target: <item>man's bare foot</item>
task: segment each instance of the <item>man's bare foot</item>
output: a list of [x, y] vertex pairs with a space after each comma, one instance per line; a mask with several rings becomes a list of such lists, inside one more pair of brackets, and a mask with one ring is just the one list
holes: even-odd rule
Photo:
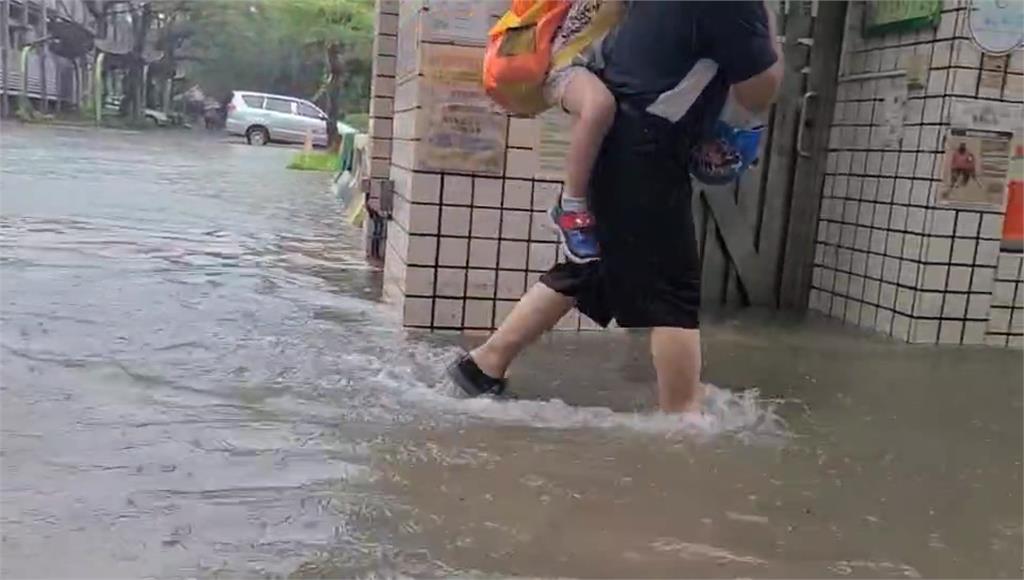
[[704, 404], [708, 390], [708, 386], [703, 383], [699, 383], [691, 400], [679, 409], [661, 409], [666, 413], [689, 414], [699, 414], [703, 412]]
[[706, 432], [713, 431], [719, 423], [717, 417], [704, 411], [698, 410], [699, 411], [686, 412], [679, 414], [682, 425], [686, 428]]

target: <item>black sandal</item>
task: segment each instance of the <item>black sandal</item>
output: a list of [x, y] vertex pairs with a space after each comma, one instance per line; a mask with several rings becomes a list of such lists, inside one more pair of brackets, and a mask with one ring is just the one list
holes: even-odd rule
[[483, 372], [468, 353], [462, 356], [448, 367], [447, 373], [454, 383], [470, 397], [475, 397], [484, 395], [501, 396], [507, 387], [506, 379], [492, 377]]

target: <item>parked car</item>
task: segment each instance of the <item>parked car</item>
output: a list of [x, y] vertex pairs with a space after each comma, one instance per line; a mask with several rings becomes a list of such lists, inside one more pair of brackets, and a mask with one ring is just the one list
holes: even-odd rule
[[[280, 142], [303, 143], [308, 132], [312, 137], [313, 144], [317, 146], [327, 146], [326, 123], [327, 115], [309, 101], [286, 96], [246, 91], [234, 91], [227, 108], [226, 129], [230, 134], [244, 136], [250, 145], [264, 145], [270, 141]], [[355, 130], [339, 122], [339, 132], [343, 133]]]
[[160, 127], [169, 126], [172, 122], [171, 117], [161, 111], [149, 108], [146, 108], [143, 113], [146, 119], [150, 121], [154, 125]]

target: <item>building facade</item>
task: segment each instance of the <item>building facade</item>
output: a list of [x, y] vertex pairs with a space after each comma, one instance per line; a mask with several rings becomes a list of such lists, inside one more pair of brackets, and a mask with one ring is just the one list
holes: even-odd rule
[[[1006, 116], [998, 125], [1012, 133], [1009, 155], [1019, 154], [1024, 96], [1024, 54], [1019, 47], [1004, 54], [986, 54], [972, 36], [972, 13], [979, 3], [960, 0], [943, 2], [937, 26], [865, 37], [863, 24], [868, 3], [849, 4], [838, 93], [831, 127], [818, 228], [810, 308], [840, 320], [914, 343], [975, 344], [1021, 347], [1024, 333], [1024, 298], [1020, 248], [1002, 237], [1006, 212], [1004, 192], [992, 203], [954, 203], [943, 199], [950, 187], [948, 149], [956, 146], [960, 110], [967, 107]], [[898, 124], [886, 119], [886, 99], [903, 101], [889, 108], [898, 115]], [[1016, 11], [1024, 27], [1024, 5], [1009, 3]], [[875, 138], [894, 129], [893, 139]], [[921, 77], [916, 84], [908, 79], [908, 73]]]
[[47, 43], [42, 43], [28, 53], [26, 64], [27, 81], [23, 77], [21, 60], [23, 48], [51, 36], [52, 22], [58, 21], [79, 23], [87, 27], [91, 18], [82, 0], [0, 0], [0, 87], [3, 93], [3, 112], [5, 116], [16, 110], [16, 100], [24, 94], [36, 105], [47, 110], [58, 110], [62, 107], [75, 105], [81, 95], [80, 82], [75, 77], [76, 71], [72, 62], [56, 54]]
[[[769, 161], [751, 175], [763, 198], [747, 198], [742, 185], [726, 193], [701, 190], [697, 201], [706, 277], [712, 260], [726, 263], [720, 279], [729, 303], [810, 310], [909, 342], [1021, 347], [1024, 336], [1024, 294], [1021, 253], [1003, 239], [1008, 171], [998, 174], [1019, 147], [1024, 89], [1024, 55], [1019, 46], [997, 54], [984, 50], [974, 38], [971, 17], [985, 0], [925, 0], [905, 2], [777, 2], [786, 53], [787, 75], [765, 150]], [[384, 295], [397, 306], [407, 327], [485, 330], [498, 326], [522, 292], [559, 258], [559, 248], [543, 213], [559, 196], [567, 122], [557, 111], [534, 119], [511, 118], [494, 107], [480, 90], [480, 73], [487, 30], [507, 7], [508, 2], [408, 1], [379, 0], [371, 130], [373, 162], [370, 203], [387, 222]], [[974, 159], [978, 171], [962, 173], [976, 179], [950, 190], [950, 165], [959, 136], [968, 136], [971, 150], [958, 159]], [[980, 112], [998, 119], [999, 137], [990, 128], [969, 126]], [[558, 327], [564, 329], [594, 328], [573, 312]], [[774, 253], [765, 255], [765, 230], [775, 228]], [[794, 260], [806, 260], [806, 275], [785, 273]], [[888, 13], [894, 4], [909, 6], [906, 14]], [[758, 213], [769, 206], [779, 206], [778, 214]]]

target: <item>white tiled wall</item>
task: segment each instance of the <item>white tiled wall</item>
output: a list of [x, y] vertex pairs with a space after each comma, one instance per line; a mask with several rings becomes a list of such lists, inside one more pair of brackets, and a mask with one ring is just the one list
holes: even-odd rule
[[999, 257], [993, 283], [993, 291], [990, 298], [990, 313], [985, 329], [985, 342], [989, 345], [1019, 347], [1024, 346], [1024, 277], [1024, 255], [1019, 254], [1003, 253]]
[[[966, 2], [946, 0], [939, 28], [863, 39], [861, 35], [863, 2], [850, 3], [840, 76], [902, 70], [915, 54], [928, 60], [930, 70], [925, 88], [908, 92], [902, 136], [897, 145], [883, 140], [882, 96], [893, 83], [905, 82], [904, 78], [887, 78], [840, 83], [832, 126], [820, 214], [810, 308], [853, 324], [879, 331], [910, 342], [933, 343], [1020, 345], [1021, 322], [1012, 320], [1013, 306], [1021, 278], [1020, 255], [1000, 254], [1002, 210], [948, 210], [935, 204], [941, 176], [941, 159], [951, 100], [966, 98], [1021, 103], [1020, 85], [1024, 84], [1024, 60], [1020, 51], [1005, 57], [984, 59], [967, 35]], [[980, 88], [979, 75], [983, 72], [1004, 77], [1001, 91]]]
[[[947, 1], [939, 28], [867, 39], [860, 38], [863, 4], [851, 2], [841, 75], [901, 70], [916, 56], [928, 60], [929, 72], [925, 88], [911, 91], [905, 108], [902, 138], [895, 144], [884, 143], [881, 96], [895, 78], [840, 83], [832, 126], [819, 222], [810, 307], [842, 320], [913, 342], [1020, 346], [1024, 321], [1021, 256], [999, 251], [1002, 212], [946, 209], [936, 205], [948, 109], [953, 98], [975, 98], [1014, 102], [1024, 101], [1024, 59], [1019, 51], [1002, 59], [983, 58], [966, 35], [966, 3]], [[374, 71], [374, 178], [394, 181], [394, 219], [389, 223], [384, 293], [401, 307], [405, 324], [412, 327], [490, 329], [502, 321], [518, 298], [558, 257], [559, 249], [543, 213], [561, 192], [562, 182], [538, 178], [537, 120], [508, 119], [505, 167], [500, 175], [444, 173], [417, 170], [416, 149], [423, 126], [423, 91], [417, 73], [396, 77], [403, 43], [417, 43], [413, 56], [421, 50], [419, 34], [399, 34], [398, 25], [422, 4], [379, 0], [377, 60]], [[979, 86], [981, 73], [993, 74], [992, 67], [1002, 67], [1003, 85], [999, 92]], [[563, 329], [593, 328], [592, 324], [573, 312], [557, 326]], [[496, 18], [504, 3], [496, 2], [491, 16]]]

